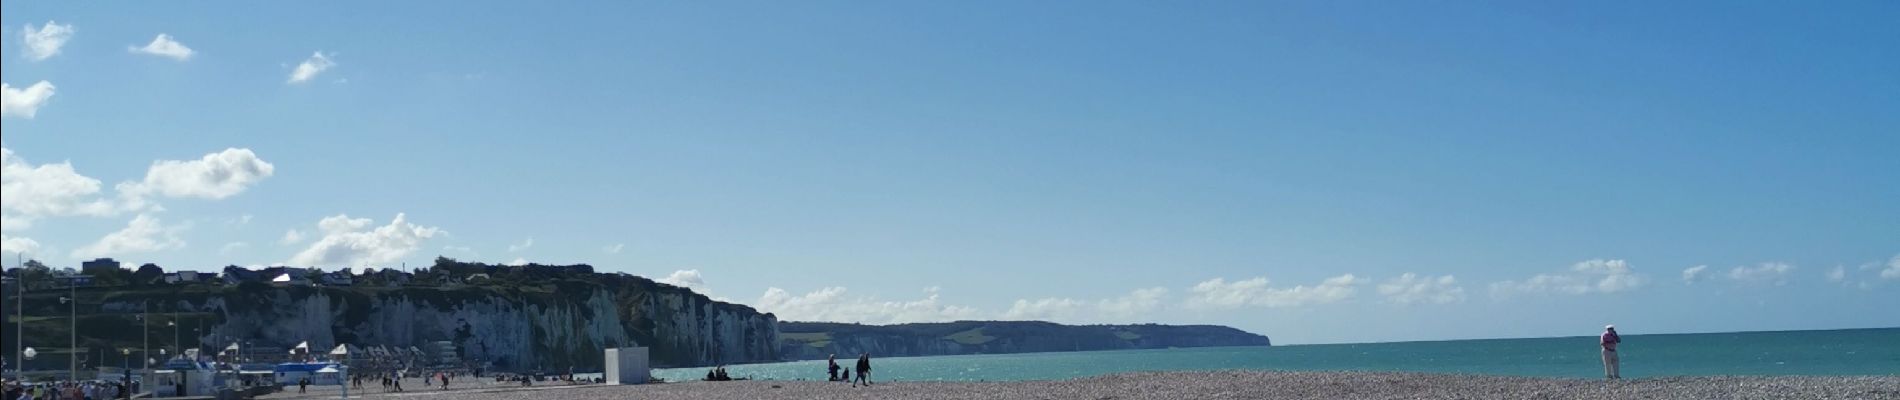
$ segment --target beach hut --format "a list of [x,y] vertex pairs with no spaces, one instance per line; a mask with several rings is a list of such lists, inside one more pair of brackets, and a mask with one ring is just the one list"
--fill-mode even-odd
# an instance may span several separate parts
[[[347,376],[347,366],[333,364],[315,371],[319,376],[326,377],[325,381],[334,380],[341,389],[342,398],[347,399],[349,395],[349,386],[346,382],[345,376]],[[313,382],[318,381],[313,378]]]
[[216,371],[210,364],[192,359],[180,357],[171,359],[160,369],[151,371],[151,379],[144,379],[157,397],[206,396],[215,394],[216,386]]
[[603,374],[606,383],[614,385],[631,384],[644,384],[650,382],[651,374],[649,366],[649,352],[647,347],[632,347],[630,348],[609,348],[604,350],[604,369]]

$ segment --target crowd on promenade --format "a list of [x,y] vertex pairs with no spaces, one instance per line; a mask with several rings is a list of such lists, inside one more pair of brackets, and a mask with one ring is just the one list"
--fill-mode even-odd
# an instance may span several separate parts
[[88,381],[78,382],[68,381],[45,383],[24,383],[13,381],[5,381],[0,399],[9,400],[97,400],[126,398],[132,391],[120,382],[104,381]]

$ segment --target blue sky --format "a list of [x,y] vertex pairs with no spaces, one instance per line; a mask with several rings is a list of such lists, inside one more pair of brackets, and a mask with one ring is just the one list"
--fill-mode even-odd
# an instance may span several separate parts
[[837,2],[689,4],[615,2],[470,6],[465,3],[131,3],[82,7],[63,2],[17,1],[2,4],[7,249],[63,267],[95,255],[206,271],[222,265],[316,264],[331,268],[425,264],[437,255],[487,262],[581,263],[667,280],[795,319],[890,322],[977,318],[1225,324],[1299,343],[1593,334],[1605,322],[1633,333],[1900,326],[1900,157],[1899,7],[1890,2],[1832,2],[1819,7],[1770,2],[1531,4],[1509,3],[1213,2],[1184,6],[1143,2]]

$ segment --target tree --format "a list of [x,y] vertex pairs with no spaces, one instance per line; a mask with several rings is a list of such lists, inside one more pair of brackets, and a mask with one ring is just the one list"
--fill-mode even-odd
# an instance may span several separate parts
[[132,271],[122,268],[115,268],[106,269],[97,269],[91,272],[93,285],[96,286],[121,286],[126,285],[134,280],[134,275]]
[[166,272],[160,267],[151,263],[146,263],[137,268],[133,275],[134,281],[140,284],[149,284],[161,280]]
[[51,268],[45,265],[39,261],[30,259],[24,262],[21,268],[17,270],[16,279],[20,279],[24,287],[35,290],[53,287],[55,284],[52,279],[53,272]]

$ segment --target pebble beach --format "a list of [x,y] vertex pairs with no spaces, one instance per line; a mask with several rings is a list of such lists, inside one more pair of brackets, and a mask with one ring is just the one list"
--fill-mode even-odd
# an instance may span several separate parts
[[[1649,378],[1612,381],[1576,379],[1376,372],[1315,372],[1219,371],[1131,373],[1057,381],[987,382],[891,382],[856,388],[844,383],[797,381],[686,382],[628,386],[571,386],[545,385],[526,388],[474,384],[449,391],[414,389],[401,393],[352,393],[352,398],[431,398],[481,400],[596,399],[693,399],[718,400],[801,399],[1344,399],[1882,399],[1900,399],[1900,375],[1839,377],[1771,376]],[[268,398],[335,398],[336,393],[312,393],[304,396],[280,392]]]

